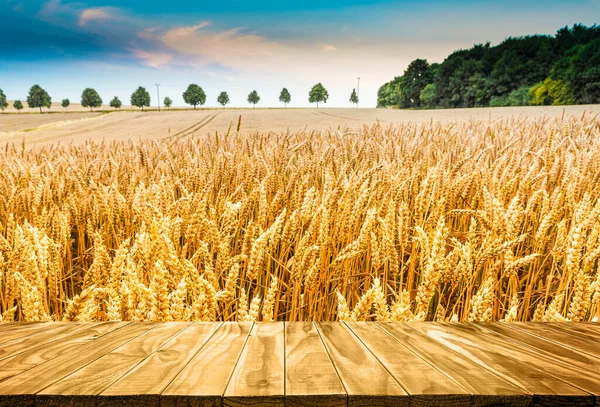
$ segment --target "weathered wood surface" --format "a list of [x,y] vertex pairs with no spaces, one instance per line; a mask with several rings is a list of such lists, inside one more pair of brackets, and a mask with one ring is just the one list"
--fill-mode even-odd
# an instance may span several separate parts
[[107,323],[0,323],[0,406],[151,406],[155,407],[252,406],[585,406],[600,406],[600,325],[590,323],[349,323],[328,322],[268,323],[142,323],[115,322]]

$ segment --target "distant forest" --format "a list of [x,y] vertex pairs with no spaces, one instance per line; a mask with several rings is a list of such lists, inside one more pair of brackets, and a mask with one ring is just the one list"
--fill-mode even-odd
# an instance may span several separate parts
[[402,108],[450,108],[488,106],[556,105],[600,103],[600,26],[594,25],[590,27],[578,24],[571,27],[560,28],[555,36],[535,35],[507,39],[497,46],[490,46],[490,43],[478,44],[471,48],[454,52],[441,63],[429,63],[423,59],[417,59],[410,63],[404,74],[381,86],[378,92],[378,107],[396,106]]

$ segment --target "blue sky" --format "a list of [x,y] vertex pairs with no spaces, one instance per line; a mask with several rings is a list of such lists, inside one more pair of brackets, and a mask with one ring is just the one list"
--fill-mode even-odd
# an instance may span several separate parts
[[360,75],[361,106],[375,106],[377,87],[402,72],[411,60],[420,57],[440,63],[451,51],[487,41],[498,44],[504,37],[539,33],[552,34],[560,27],[576,23],[593,24],[600,15],[600,0],[458,1],[414,0],[378,1],[350,0],[321,1],[311,0],[264,1],[230,0],[213,1],[93,0],[0,0],[0,86],[10,99],[24,99],[30,86],[37,82],[48,90],[55,101],[69,97],[74,102],[78,101],[83,88],[90,86],[97,89],[105,102],[118,95],[126,104],[133,89],[141,85],[155,91],[154,83],[161,83],[161,98],[168,94],[178,106],[183,104],[181,94],[189,83],[197,83],[206,90],[208,106],[215,106],[218,93],[228,91],[233,106],[247,106],[246,95],[255,88],[261,96],[260,106],[278,106],[278,93],[284,85],[292,93],[292,106],[308,107],[308,91],[314,83],[323,82],[331,96],[326,106],[345,107]]

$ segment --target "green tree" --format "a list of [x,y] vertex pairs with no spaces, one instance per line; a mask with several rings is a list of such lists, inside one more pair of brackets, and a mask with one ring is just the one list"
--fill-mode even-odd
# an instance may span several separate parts
[[23,105],[21,101],[19,100],[15,100],[13,104],[13,106],[20,114],[20,112],[23,108]]
[[255,109],[256,104],[260,101],[260,97],[255,89],[248,95],[247,101],[248,99],[248,103],[253,104],[253,105]]
[[8,107],[8,103],[7,98],[2,89],[0,89],[0,108],[4,113],[5,108]]
[[417,59],[411,62],[403,74],[401,84],[402,94],[400,103],[401,107],[420,107],[420,93],[426,85],[433,82],[433,75],[428,62],[423,59]]
[[150,106],[151,100],[150,95],[145,88],[140,86],[132,94],[130,100],[132,106],[140,107],[144,112],[144,106]]
[[51,98],[47,92],[37,84],[31,87],[28,94],[27,101],[29,108],[39,108],[42,114],[42,107],[51,108]]
[[230,102],[227,92],[222,92],[220,93],[216,101],[224,107],[226,105]]
[[110,107],[112,107],[116,109],[120,109],[122,105],[122,103],[118,97],[116,95],[110,102]]
[[68,99],[63,99],[61,105],[68,113],[68,108],[70,104],[70,100]]
[[284,103],[284,107],[287,107],[287,104],[291,102],[291,95],[287,89],[288,88],[283,88],[281,91],[279,98],[279,101]]
[[544,82],[538,83],[529,90],[529,95],[532,105],[566,105],[575,103],[575,99],[565,84],[562,80],[554,80],[548,77]]
[[314,85],[310,91],[309,94],[309,103],[316,103],[318,108],[320,102],[326,103],[328,99],[329,96],[327,91],[324,86],[320,83],[319,83],[315,85]]
[[356,89],[353,89],[353,90],[350,97],[350,102],[357,105],[358,107],[359,100],[356,91]]
[[95,89],[91,88],[87,88],[82,92],[81,101],[81,105],[86,108],[89,107],[91,112],[95,107],[100,107],[102,104],[102,100],[98,93],[97,93]]
[[193,106],[195,110],[197,105],[204,105],[206,99],[206,95],[202,88],[196,84],[190,84],[187,89],[183,94],[183,98],[186,103]]
[[164,106],[168,108],[170,110],[171,105],[172,107],[172,100],[168,96],[164,98],[164,103],[163,101]]
[[420,103],[421,107],[430,108],[435,107],[437,100],[437,92],[435,83],[430,83],[423,88],[420,93]]

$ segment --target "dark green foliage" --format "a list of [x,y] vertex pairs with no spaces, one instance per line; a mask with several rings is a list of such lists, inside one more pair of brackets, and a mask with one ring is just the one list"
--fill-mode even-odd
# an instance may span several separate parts
[[[493,48],[489,43],[476,45],[472,48],[454,52],[440,64],[428,65],[426,60],[418,59],[412,62],[401,77],[397,77],[380,88],[378,94],[378,107],[395,106],[406,108],[416,108],[494,106],[504,106],[525,105],[530,103],[529,89],[538,84],[536,103],[566,104],[577,103],[600,103],[600,27],[575,25],[571,28],[567,27],[559,29],[555,36],[536,35],[507,39]],[[548,78],[555,82],[544,82]]]
[[172,100],[168,96],[164,98],[164,103],[163,101],[164,106],[168,108],[169,110],[172,105]]
[[140,107],[143,112],[145,106],[150,106],[151,100],[150,95],[145,88],[140,86],[132,94],[130,100],[132,106]]
[[195,110],[197,105],[203,105],[206,101],[206,95],[202,88],[196,84],[190,84],[187,89],[183,94],[183,98],[186,103],[193,106]]
[[259,101],[260,101],[260,97],[257,92],[258,91],[254,90],[248,96],[248,103],[255,105],[254,106],[254,108]]
[[349,101],[354,104],[358,104],[359,100],[356,92],[356,88],[355,90],[354,88],[351,94],[350,99]]
[[122,103],[118,97],[116,96],[111,100],[110,105],[110,107],[117,109],[121,108],[122,104]]
[[42,107],[46,107],[51,108],[51,98],[47,92],[37,84],[31,87],[28,94],[27,101],[29,108],[39,108],[42,113]]
[[227,92],[222,91],[217,98],[217,102],[223,106],[223,107],[229,103],[230,101]]
[[23,108],[23,105],[21,101],[19,100],[15,100],[13,104],[13,106],[20,114],[20,110],[24,109]]
[[70,104],[70,100],[68,99],[63,99],[61,103],[61,106],[67,110],[67,108],[68,108]]
[[3,112],[8,105],[7,98],[1,88],[0,91],[0,108],[2,111]]
[[81,103],[82,107],[89,107],[91,112],[94,107],[100,107],[102,104],[102,100],[96,90],[91,88],[86,88],[83,92],[81,98]]
[[309,93],[309,103],[316,103],[318,109],[319,103],[319,102],[323,102],[326,103],[328,99],[328,95],[329,96],[327,91],[321,83],[319,83],[312,87],[312,88]]
[[284,106],[287,107],[287,104],[291,102],[291,96],[287,88],[283,88],[281,92],[279,97],[279,101],[284,103]]

